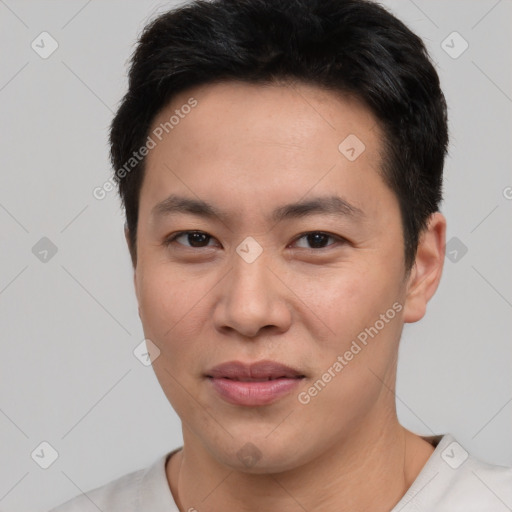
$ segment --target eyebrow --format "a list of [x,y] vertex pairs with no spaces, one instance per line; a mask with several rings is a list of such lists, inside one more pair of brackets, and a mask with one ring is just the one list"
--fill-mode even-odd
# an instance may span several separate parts
[[[277,208],[270,215],[269,220],[276,222],[318,214],[335,215],[333,216],[361,218],[365,216],[364,212],[340,197],[335,195],[329,196],[321,196],[284,205]],[[225,219],[229,217],[228,213],[221,210],[209,203],[203,200],[185,197],[172,194],[168,197],[154,206],[151,211],[153,216],[157,217],[175,214],[190,214],[207,218],[214,218]]]

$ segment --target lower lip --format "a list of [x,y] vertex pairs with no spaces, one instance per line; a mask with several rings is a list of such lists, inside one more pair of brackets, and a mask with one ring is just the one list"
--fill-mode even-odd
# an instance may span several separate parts
[[257,382],[245,382],[223,378],[209,378],[214,388],[224,400],[234,405],[253,406],[266,405],[274,402],[291,392],[294,389],[304,380],[300,378],[282,378],[273,380]]

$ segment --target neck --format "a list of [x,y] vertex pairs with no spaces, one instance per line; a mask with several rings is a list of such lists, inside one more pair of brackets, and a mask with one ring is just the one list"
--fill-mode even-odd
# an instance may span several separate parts
[[[368,510],[387,512],[399,501],[411,485],[434,450],[429,443],[402,427],[394,417],[394,421],[387,422],[385,428],[360,428],[350,435],[350,441],[343,440],[301,466],[285,472],[273,474],[253,474],[237,471],[220,464],[204,450],[191,433],[184,431],[184,448],[170,459],[166,469],[169,483],[176,502],[181,511],[191,510],[217,512],[232,509],[248,512],[264,510],[270,511],[291,512],[301,509],[331,512],[346,512],[356,510]],[[371,420],[366,425],[376,425]]]

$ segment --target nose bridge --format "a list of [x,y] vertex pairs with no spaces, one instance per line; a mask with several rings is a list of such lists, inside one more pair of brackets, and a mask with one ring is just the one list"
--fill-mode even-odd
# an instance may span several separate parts
[[[222,297],[216,313],[216,322],[219,328],[231,328],[246,336],[255,336],[262,328],[271,326],[281,331],[288,328],[290,320],[290,313],[286,304],[285,289],[270,269],[269,253],[265,251],[261,252],[255,259],[245,257],[243,243],[233,255],[233,266],[223,290]],[[249,248],[249,252],[254,248]]]
[[[257,297],[260,293],[262,299],[268,294],[261,292],[269,291],[269,274],[271,274],[268,268],[268,254],[258,256],[254,261],[248,261],[238,255],[233,257],[233,284],[236,293],[241,293],[245,295]],[[248,297],[244,298],[248,301]]]

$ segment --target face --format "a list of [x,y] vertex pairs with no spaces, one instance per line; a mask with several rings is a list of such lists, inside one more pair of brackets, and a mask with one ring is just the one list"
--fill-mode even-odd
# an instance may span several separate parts
[[197,87],[178,96],[154,119],[153,133],[174,115],[173,125],[149,153],[140,199],[135,285],[145,336],[161,350],[152,365],[164,392],[183,422],[185,441],[221,464],[251,472],[281,471],[299,466],[347,440],[380,427],[393,409],[394,396],[385,389],[394,387],[397,348],[406,312],[409,286],[404,267],[404,246],[398,200],[380,176],[382,135],[374,117],[358,101],[305,85],[262,86],[233,82]]

